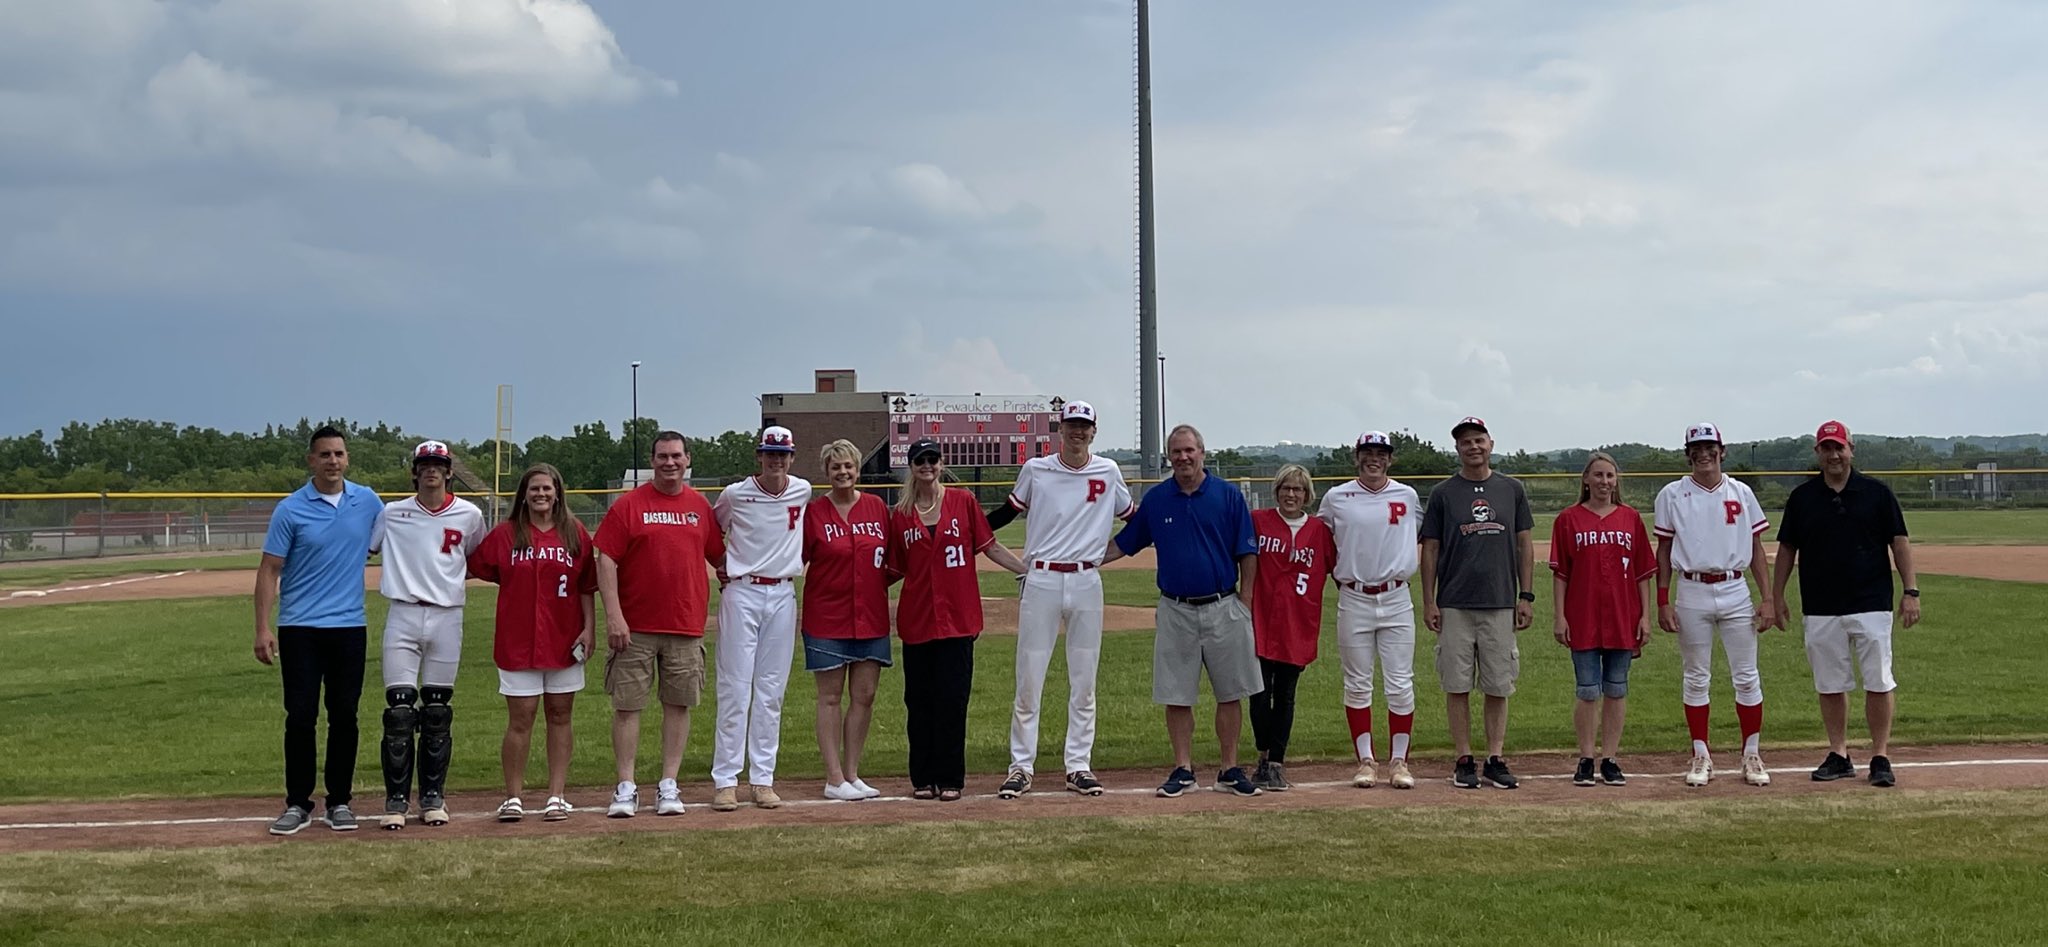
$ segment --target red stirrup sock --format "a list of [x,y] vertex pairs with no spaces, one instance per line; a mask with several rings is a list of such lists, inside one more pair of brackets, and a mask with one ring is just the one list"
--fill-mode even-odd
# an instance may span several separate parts
[[1372,725],[1372,711],[1370,707],[1358,708],[1346,707],[1345,711],[1357,758],[1367,760],[1373,759],[1372,739],[1371,735]]
[[1737,704],[1736,709],[1743,742],[1743,751],[1745,755],[1757,755],[1759,751],[1759,740],[1763,716],[1763,705],[1760,701],[1752,705]]
[[1693,743],[1694,755],[1706,755],[1709,735],[1709,704],[1685,705],[1685,713],[1688,729]]

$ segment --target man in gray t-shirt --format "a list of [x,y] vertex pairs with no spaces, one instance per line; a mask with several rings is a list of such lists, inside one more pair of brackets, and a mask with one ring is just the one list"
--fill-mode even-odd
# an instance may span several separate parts
[[1460,471],[1432,489],[1422,521],[1420,567],[1425,623],[1437,635],[1436,666],[1447,701],[1447,718],[1458,756],[1453,782],[1459,788],[1479,788],[1481,774],[1470,752],[1469,694],[1475,684],[1485,696],[1483,717],[1488,756],[1484,768],[1484,779],[1505,790],[1518,784],[1503,759],[1507,704],[1519,674],[1519,655],[1515,634],[1533,622],[1533,515],[1520,481],[1491,471],[1492,440],[1483,420],[1468,416],[1454,426],[1452,434],[1460,460]]

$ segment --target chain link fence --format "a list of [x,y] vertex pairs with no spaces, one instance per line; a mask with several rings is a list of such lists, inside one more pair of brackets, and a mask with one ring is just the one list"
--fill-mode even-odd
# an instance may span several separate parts
[[[0,562],[148,554],[253,551],[261,548],[272,510],[282,495],[215,493],[129,493],[125,494],[0,494]],[[1871,473],[1889,484],[1907,509],[1983,509],[2048,508],[2048,469],[1994,470],[1883,471]],[[1578,500],[1578,474],[1521,474],[1535,514],[1554,513]],[[1732,472],[1730,476],[1750,485],[1767,511],[1781,509],[1789,492],[1811,472]],[[1271,506],[1274,467],[1212,468],[1211,473],[1239,484],[1254,507]],[[1623,501],[1647,512],[1658,489],[1685,473],[1630,473],[1623,475]],[[570,490],[569,503],[577,518],[593,531],[619,490]],[[992,477],[953,484],[972,490],[986,509],[1005,501],[1013,481]],[[511,511],[511,496],[469,495],[493,523]],[[890,481],[861,484],[892,504],[901,485]],[[1446,477],[1401,477],[1424,497]],[[1348,478],[1315,477],[1318,494]],[[695,488],[714,496],[720,485],[699,482]],[[1140,494],[1151,484],[1132,478],[1132,492]],[[984,477],[998,470],[969,470]]]

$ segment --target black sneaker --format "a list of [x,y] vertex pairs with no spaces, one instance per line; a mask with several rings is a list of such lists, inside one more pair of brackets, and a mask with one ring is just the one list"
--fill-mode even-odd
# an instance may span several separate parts
[[1868,779],[1871,785],[1879,787],[1891,787],[1895,785],[1895,777],[1888,756],[1878,755],[1872,757],[1868,766]]
[[1254,784],[1263,789],[1268,788],[1271,778],[1270,762],[1262,758],[1257,764],[1251,777]]
[[1466,755],[1458,758],[1456,763],[1452,781],[1455,788],[1468,789],[1477,789],[1480,785],[1477,772],[1477,767],[1472,756]]
[[1176,798],[1197,785],[1195,774],[1189,768],[1177,767],[1157,789],[1155,795],[1162,798]]
[[1104,791],[1103,786],[1090,770],[1073,771],[1066,775],[1065,784],[1067,790],[1084,796],[1101,796]]
[[1607,785],[1614,786],[1626,785],[1627,779],[1617,762],[1612,758],[1603,758],[1599,765],[1599,779]]
[[1812,781],[1830,781],[1855,775],[1854,763],[1848,757],[1830,751],[1822,764],[1811,773]]
[[1249,779],[1241,767],[1232,767],[1219,773],[1212,787],[1216,791],[1242,796],[1258,796],[1263,791]]
[[1030,792],[1032,787],[1032,775],[1021,769],[1013,769],[999,788],[997,795],[999,799],[1012,799]]
[[1589,787],[1596,785],[1595,774],[1595,761],[1589,757],[1581,757],[1578,761],[1573,778],[1574,786]]
[[1490,756],[1484,765],[1483,772],[1484,778],[1498,788],[1510,790],[1517,788],[1518,780],[1510,771],[1506,763],[1500,757]]
[[1286,779],[1284,764],[1280,763],[1269,763],[1269,780],[1261,787],[1270,791],[1289,791],[1293,785]]

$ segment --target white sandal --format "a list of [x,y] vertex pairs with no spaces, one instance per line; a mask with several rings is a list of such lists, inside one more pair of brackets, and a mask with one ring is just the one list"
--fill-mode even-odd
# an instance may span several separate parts
[[496,815],[497,821],[503,823],[518,822],[523,818],[524,812],[521,800],[517,797],[512,797],[503,802],[498,808]]
[[561,797],[554,796],[548,799],[543,810],[543,820],[548,821],[562,821],[567,819],[572,811],[572,807]]

